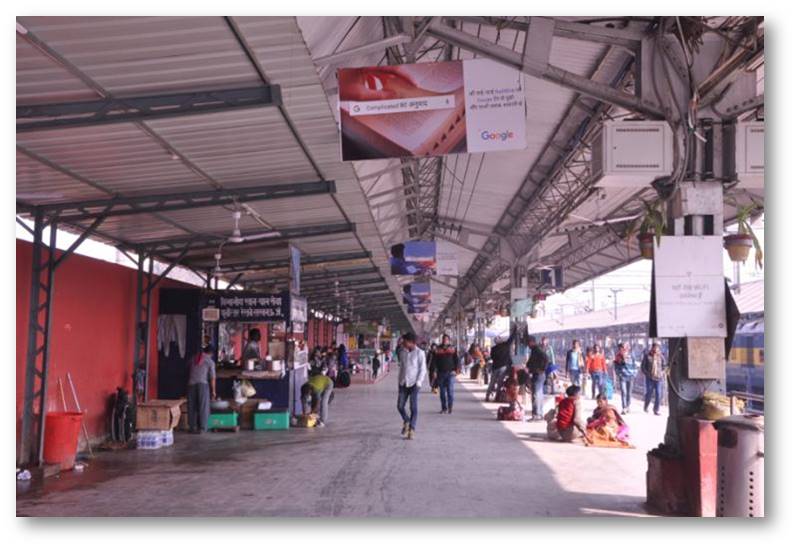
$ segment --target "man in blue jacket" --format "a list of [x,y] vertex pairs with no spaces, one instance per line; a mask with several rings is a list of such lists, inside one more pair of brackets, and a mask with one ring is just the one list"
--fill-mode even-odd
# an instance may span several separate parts
[[630,350],[630,346],[627,342],[618,344],[618,351],[614,360],[614,365],[615,373],[619,382],[622,406],[622,414],[627,414],[630,410],[631,398],[634,381],[638,372],[638,367],[631,354]]

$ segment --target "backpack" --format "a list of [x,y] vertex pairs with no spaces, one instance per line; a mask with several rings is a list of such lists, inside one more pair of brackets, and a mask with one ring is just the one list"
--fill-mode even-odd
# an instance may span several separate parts
[[346,371],[341,371],[337,377],[337,386],[344,388],[349,387],[351,383],[351,378],[350,374]]

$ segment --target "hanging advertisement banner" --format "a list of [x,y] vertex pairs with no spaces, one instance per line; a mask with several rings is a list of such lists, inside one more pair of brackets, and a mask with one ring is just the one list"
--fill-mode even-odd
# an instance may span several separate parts
[[392,275],[414,275],[418,276],[431,275],[435,274],[437,270],[436,255],[436,243],[433,241],[425,241],[417,240],[393,245],[391,248],[390,265]]
[[524,76],[516,70],[486,59],[338,69],[342,161],[348,161],[402,157],[419,157],[472,152],[485,152],[524,149],[526,145]]
[[417,305],[422,304],[431,304],[432,300],[431,285],[429,282],[413,282],[402,286],[402,296],[404,304],[413,304]]

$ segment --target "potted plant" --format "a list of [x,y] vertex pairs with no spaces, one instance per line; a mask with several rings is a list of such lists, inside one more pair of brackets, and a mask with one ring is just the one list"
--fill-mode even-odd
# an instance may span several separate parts
[[[654,239],[657,246],[667,227],[665,216],[661,209],[661,203],[657,201],[649,202],[642,200],[645,209],[644,213],[639,222],[639,229],[637,234],[637,238],[641,255],[644,259],[653,259],[654,247]],[[633,234],[633,229],[636,223],[633,226],[629,236]]]
[[751,226],[751,216],[759,209],[760,205],[754,202],[744,206],[738,206],[736,215],[737,227],[737,233],[724,235],[724,246],[733,262],[746,262],[750,251],[754,246],[756,251],[755,258],[756,266],[763,267],[763,250],[760,243]]

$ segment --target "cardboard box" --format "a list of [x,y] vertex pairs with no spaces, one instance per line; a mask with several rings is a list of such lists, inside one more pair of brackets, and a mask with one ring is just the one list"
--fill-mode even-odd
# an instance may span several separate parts
[[181,414],[180,407],[185,400],[180,398],[179,400],[151,400],[137,405],[136,418],[136,430],[171,430],[179,424]]
[[249,398],[244,404],[240,405],[231,400],[231,408],[239,413],[239,424],[242,429],[250,430],[254,429],[254,415],[257,410],[257,407],[260,402],[264,402],[269,400],[256,398]]

